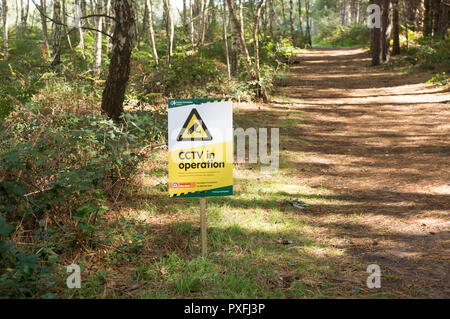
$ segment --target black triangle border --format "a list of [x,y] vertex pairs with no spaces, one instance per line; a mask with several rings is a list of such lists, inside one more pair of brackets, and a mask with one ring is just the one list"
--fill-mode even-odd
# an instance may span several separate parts
[[[193,108],[190,113],[179,134],[177,138],[177,142],[184,141],[210,141],[213,139],[210,133],[203,120],[199,114],[196,108]],[[197,119],[202,123],[202,127],[204,131],[207,135],[207,137],[197,138],[182,138],[182,136],[186,130],[189,123],[193,116],[194,115],[196,115]]]

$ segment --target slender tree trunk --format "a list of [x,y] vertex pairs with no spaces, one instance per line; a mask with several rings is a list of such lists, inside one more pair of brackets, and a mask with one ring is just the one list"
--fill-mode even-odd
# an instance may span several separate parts
[[[80,20],[76,22],[78,23],[76,26],[78,33],[79,38],[79,42],[78,46],[81,50],[85,49],[84,40],[84,35],[82,27],[82,21],[80,18]],[[80,17],[82,16],[81,6],[80,4],[80,0],[76,0],[75,5],[76,3],[75,10],[75,16]],[[84,55],[83,51],[82,52],[83,57],[84,59]],[[44,0],[40,0],[44,2],[46,1]]]
[[[94,44],[94,58],[93,69],[94,75],[99,75],[101,71],[102,57],[102,34],[101,32],[103,27],[103,23],[102,22],[103,18],[100,16],[95,19],[97,19],[96,24],[96,29],[99,31],[95,33]],[[103,12],[103,4],[102,0],[97,0],[97,4],[96,9],[97,14],[102,14]]]
[[189,8],[190,12],[189,11],[190,17],[190,40],[192,45],[194,45],[194,33],[195,31],[194,26],[193,11],[193,7],[192,0],[189,0],[190,6],[189,4]]
[[303,28],[302,10],[301,0],[298,0],[298,8],[299,20],[299,24],[300,38],[302,42],[303,40],[304,33]]
[[265,5],[263,7],[261,14],[261,24],[262,32],[265,38],[267,35],[267,28],[268,24],[267,15],[267,1],[265,1]]
[[254,20],[253,32],[254,50],[254,71],[256,80],[258,84],[257,96],[261,98],[265,101],[267,100],[267,95],[260,83],[261,79],[260,71],[259,52],[258,32],[259,30],[259,21],[261,14],[262,7],[264,3],[264,0],[260,0],[259,4],[257,6],[255,15]]
[[340,17],[340,24],[341,26],[345,26],[346,22],[346,4],[347,0],[341,0]]
[[54,0],[53,3],[54,4],[53,9],[53,47],[52,62],[52,66],[56,66],[60,64],[61,60],[60,58],[61,54],[61,45],[62,31],[62,27],[61,22],[62,24],[61,13],[61,5],[60,0]]
[[381,23],[382,25],[382,62],[388,62],[390,59],[390,48],[391,26],[392,20],[391,9],[391,0],[383,0],[382,15]]
[[289,0],[290,9],[289,12],[290,30],[291,35],[292,39],[293,41],[294,39],[294,30],[295,32],[294,25],[294,20],[293,16],[294,6],[293,0]]
[[45,0],[40,0],[40,6],[39,10],[41,19],[41,25],[43,42],[45,53],[47,56],[49,53],[48,32],[47,29],[47,18],[45,17],[46,13],[46,4]]
[[151,46],[152,54],[155,64],[157,67],[159,64],[159,59],[156,47],[155,37],[153,25],[153,12],[152,5],[153,5],[151,0],[146,0],[147,8],[148,6],[148,12],[147,10],[148,15],[147,19],[148,21],[149,41]]
[[231,80],[231,71],[230,60],[228,44],[227,31],[227,17],[226,0],[224,0],[223,3],[223,36],[225,47],[226,58],[227,68],[227,77],[229,83]]
[[[239,37],[239,33],[237,29],[235,24],[231,22],[231,18],[230,20],[231,38],[231,53],[230,57],[231,69],[233,74],[237,74],[239,65],[240,47]],[[231,15],[231,13],[228,14]],[[228,0],[223,0],[226,1]]]
[[19,5],[18,0],[15,0],[15,8],[16,12],[15,21],[15,26],[16,30],[19,30],[19,18],[20,14],[19,9]]
[[167,53],[167,58],[166,63],[169,67],[170,66],[172,54],[173,54],[174,29],[174,25],[172,15],[172,10],[170,0],[164,0],[164,5],[167,21],[167,40],[168,44]]
[[113,0],[116,22],[112,41],[113,45],[112,54],[109,68],[109,72],[102,98],[102,111],[118,122],[120,116],[123,112],[123,103],[130,72],[130,58],[133,45],[133,40],[135,36],[135,15],[133,5],[134,0]]
[[203,45],[205,40],[206,33],[207,27],[208,17],[209,1],[211,0],[204,0],[203,3],[203,7],[201,19],[202,18],[201,26],[202,24],[201,35],[200,44]]
[[360,23],[360,19],[361,5],[361,0],[356,0],[356,14],[355,21],[357,22],[354,22],[358,24]]
[[148,16],[148,8],[147,3],[148,2],[144,1],[144,9],[142,19],[142,25],[140,30],[139,33],[137,41],[138,41],[138,50],[141,50],[141,46],[140,45],[142,40],[145,39],[145,33],[148,28],[147,26],[148,20],[147,22]]
[[[86,0],[79,0],[80,2],[80,8],[82,16],[87,16],[87,7]],[[89,23],[89,19],[84,19],[84,26],[85,24],[88,28],[90,26]]]
[[[381,64],[382,60],[382,56],[381,37],[381,28],[378,28],[375,27],[371,28],[371,50],[372,62],[372,66],[376,66]],[[385,1],[383,0],[374,0],[370,1],[371,4],[375,4],[381,7],[382,9],[382,1]]]
[[311,31],[310,18],[310,0],[306,0],[306,20],[307,18],[306,25],[306,34],[309,46],[312,47]]
[[400,28],[399,7],[399,0],[393,0],[393,47],[392,54],[395,55],[399,55],[400,53]]
[[281,28],[282,37],[286,36],[285,35],[285,20],[286,22],[285,15],[285,0],[279,0],[281,4],[281,25],[280,30]]
[[229,8],[230,14],[231,23],[234,24],[235,28],[236,29],[238,33],[241,50],[241,51],[244,55],[247,71],[248,74],[250,78],[251,78],[255,77],[253,75],[251,59],[249,53],[246,43],[244,35],[242,32],[241,26],[239,21],[236,15],[236,10],[234,0],[227,0]]
[[414,31],[415,30],[417,25],[416,22],[416,17],[417,9],[415,4],[415,0],[408,1],[406,0],[404,1],[405,3],[406,15],[407,25],[409,29]]
[[273,1],[275,0],[268,0],[269,2],[269,8],[270,14],[269,12],[270,24],[271,35],[277,42],[281,42],[281,37],[280,30],[273,6]]
[[73,50],[72,45],[69,32],[68,33],[67,21],[66,2],[66,0],[61,0],[62,2],[62,22],[63,24],[62,29],[64,29],[64,34],[65,32],[66,36],[70,49]]
[[24,37],[26,32],[28,16],[29,12],[29,0],[26,0],[26,7],[24,4],[24,0],[21,0],[21,36]]
[[244,13],[243,4],[243,0],[239,0],[239,20],[241,27],[241,33],[244,34],[246,34],[245,33],[244,26],[245,28],[244,20],[244,16],[243,11]]
[[183,26],[186,33],[188,33],[187,20],[187,11],[186,0],[183,0],[183,5],[182,20]]
[[433,23],[432,16],[433,18],[432,11],[432,0],[424,0],[425,13],[424,14],[424,31],[423,31],[425,36],[430,36],[432,33],[432,21]]
[[439,22],[438,34],[441,39],[446,39],[448,35],[449,25],[449,20],[450,6],[447,5],[443,2],[441,2],[441,10]]
[[7,0],[3,0],[3,8],[2,12],[3,16],[3,57],[4,61],[7,61],[9,52],[8,49],[8,7]]
[[441,1],[439,0],[432,0],[433,2],[432,1],[433,7],[432,5],[433,17],[433,36],[436,37],[438,36],[439,30],[439,24],[441,8]]

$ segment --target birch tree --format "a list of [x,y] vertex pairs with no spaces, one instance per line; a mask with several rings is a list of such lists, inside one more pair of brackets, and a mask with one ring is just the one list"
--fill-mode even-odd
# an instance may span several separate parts
[[103,22],[103,18],[101,15],[103,12],[103,0],[97,0],[96,9],[96,14],[100,16],[96,16],[96,29],[99,30],[95,32],[94,45],[94,54],[93,71],[94,75],[99,75],[101,70],[102,58],[102,40]]
[[114,120],[118,121],[120,116],[123,112],[123,103],[130,72],[130,59],[133,45],[133,41],[135,37],[135,16],[133,4],[133,0],[113,0],[113,4],[115,13],[115,24],[112,42],[113,46],[108,75],[102,97],[102,111]]
[[255,15],[254,20],[253,30],[254,52],[254,64],[255,78],[257,82],[257,97],[263,98],[265,102],[267,99],[267,95],[263,88],[261,84],[260,64],[259,57],[259,46],[258,37],[259,25],[259,21],[261,14],[262,7],[264,3],[264,0],[260,0],[257,6]]
[[3,17],[3,57],[4,61],[7,61],[8,59],[8,7],[7,0],[3,0],[2,19]]
[[155,64],[157,67],[159,64],[159,59],[156,47],[155,36],[155,34],[153,24],[153,8],[152,10],[153,5],[151,0],[146,0],[146,2],[148,9],[147,13],[148,15],[147,19],[148,23],[148,31],[149,41],[151,46],[152,54]]
[[174,29],[174,24],[172,14],[172,10],[170,0],[164,0],[164,8],[167,21],[166,31],[167,35],[167,42],[168,46],[167,51],[167,58],[166,63],[169,67],[170,66],[172,54],[173,54]]
[[60,64],[61,60],[61,46],[62,30],[61,7],[61,5],[60,0],[54,0],[53,3],[53,45],[52,62],[52,66],[56,66]]
[[29,12],[29,0],[26,0],[26,5],[24,4],[24,0],[21,0],[21,27],[20,32],[21,30],[21,36],[24,37],[27,25],[28,16]]
[[241,52],[243,53],[245,59],[245,63],[248,75],[251,77],[253,77],[251,58],[246,44],[245,37],[242,31],[241,25],[237,17],[236,13],[236,9],[235,5],[234,0],[227,0],[230,13],[230,16],[231,24],[234,25],[234,29],[237,34],[239,38]]
[[230,60],[228,43],[227,32],[227,17],[226,0],[223,0],[223,14],[222,18],[223,22],[223,36],[225,47],[226,58],[227,68],[227,77],[229,83],[231,79],[231,71]]

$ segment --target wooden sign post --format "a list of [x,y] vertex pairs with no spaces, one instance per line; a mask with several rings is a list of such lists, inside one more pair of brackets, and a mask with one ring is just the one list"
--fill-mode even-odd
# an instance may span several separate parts
[[205,257],[207,256],[207,234],[206,213],[206,197],[200,197],[200,214],[201,234],[201,246],[202,256]]
[[232,102],[228,99],[173,99],[168,102],[168,126],[169,136],[168,142],[169,154],[169,196],[173,198],[200,197],[201,250],[202,256],[207,257],[206,202],[206,196],[224,196],[233,194],[233,133]]

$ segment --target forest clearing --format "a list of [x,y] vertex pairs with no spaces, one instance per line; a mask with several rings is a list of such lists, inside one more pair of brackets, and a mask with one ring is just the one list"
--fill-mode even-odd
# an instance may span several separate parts
[[[449,207],[450,199],[450,49],[448,26],[446,1],[414,1],[416,8],[409,1],[233,1],[183,1],[176,15],[170,1],[92,1],[91,9],[84,8],[90,30],[75,27],[68,37],[69,21],[54,23],[51,46],[42,39],[42,26],[21,26],[20,15],[0,64],[0,298],[209,298],[213,299],[394,298],[449,299],[450,293],[449,253],[450,231]],[[279,128],[279,169],[267,174],[260,169],[266,164],[233,161],[233,195],[207,197],[207,256],[202,256],[199,198],[169,198],[168,99],[225,98],[233,101],[233,128]],[[370,29],[365,22],[366,8],[373,3],[381,6],[381,28]],[[372,288],[368,283],[368,265],[377,265],[381,270],[381,287]],[[68,287],[69,265],[81,267],[81,288]],[[54,21],[60,0],[50,11],[33,10],[36,25],[46,13]],[[114,5],[116,25],[100,21],[113,13],[110,5]],[[125,38],[136,22],[137,37]],[[427,11],[445,7],[437,18]],[[389,26],[382,17],[390,11]],[[127,18],[126,11],[137,11]]]

